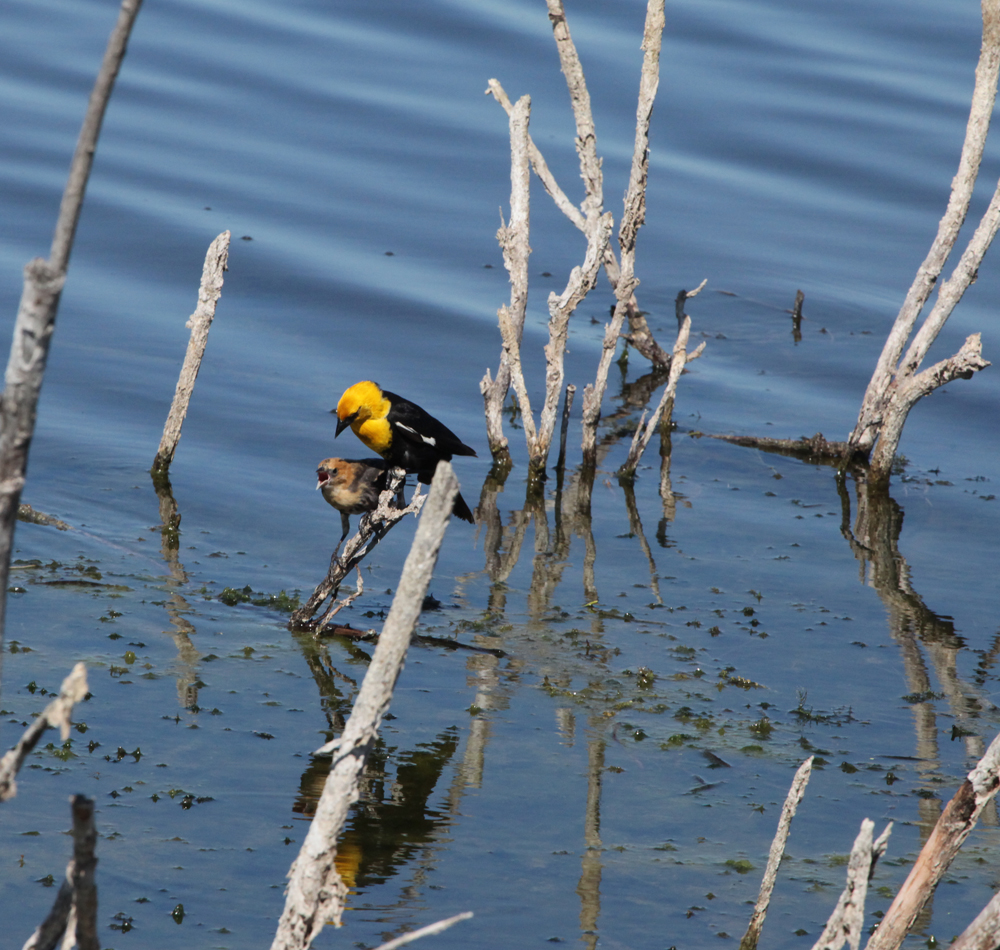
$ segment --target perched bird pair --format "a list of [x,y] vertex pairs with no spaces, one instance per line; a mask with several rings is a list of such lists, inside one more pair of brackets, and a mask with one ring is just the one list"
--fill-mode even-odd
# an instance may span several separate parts
[[[328,459],[321,463],[318,472],[318,485],[327,501],[341,512],[345,535],[348,530],[348,515],[374,509],[385,486],[388,468],[399,466],[409,473],[416,473],[420,482],[430,485],[438,461],[451,460],[454,455],[475,456],[476,452],[464,443],[449,429],[419,406],[395,394],[381,389],[374,381],[363,381],[353,385],[344,392],[335,411],[338,418],[336,436],[349,426],[367,447],[378,453],[382,458],[356,460]],[[460,493],[453,504],[453,514],[470,523],[474,523],[472,513]]]

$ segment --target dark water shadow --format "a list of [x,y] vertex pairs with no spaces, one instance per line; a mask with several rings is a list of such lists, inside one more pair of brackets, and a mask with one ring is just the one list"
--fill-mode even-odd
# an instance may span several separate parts
[[192,709],[198,706],[199,666],[202,655],[191,639],[198,632],[186,616],[195,612],[180,591],[189,581],[188,573],[179,558],[181,514],[173,495],[168,473],[150,473],[159,504],[161,542],[161,556],[169,571],[166,580],[168,599],[164,604],[173,630],[166,632],[173,638],[177,651],[175,671],[178,702],[184,709]]

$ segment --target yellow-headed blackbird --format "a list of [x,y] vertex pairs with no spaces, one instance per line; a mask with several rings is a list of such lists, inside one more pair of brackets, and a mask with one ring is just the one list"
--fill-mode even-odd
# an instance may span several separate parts
[[324,498],[329,504],[341,512],[343,531],[341,542],[349,532],[349,515],[372,511],[377,507],[381,492],[385,490],[389,465],[380,458],[353,460],[334,458],[328,458],[319,463],[317,471],[317,488],[321,490]]
[[[380,454],[390,466],[402,466],[407,472],[416,473],[420,482],[430,485],[438,461],[451,460],[454,455],[475,456],[476,452],[464,443],[448,428],[417,405],[395,394],[381,389],[374,381],[363,381],[353,385],[344,392],[335,411],[338,417],[337,436],[348,425],[367,447]],[[453,507],[453,514],[473,524],[472,511],[459,493]]]

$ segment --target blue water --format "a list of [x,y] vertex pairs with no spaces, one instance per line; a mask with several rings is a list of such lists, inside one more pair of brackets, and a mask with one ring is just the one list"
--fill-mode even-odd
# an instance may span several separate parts
[[[900,449],[908,463],[891,490],[905,517],[898,545],[914,595],[942,622],[911,635],[898,627],[841,533],[841,503],[831,469],[691,436],[689,432],[846,437],[888,328],[938,226],[963,137],[981,32],[977,3],[811,4],[702,0],[669,4],[651,141],[648,208],[638,247],[639,302],[664,347],[671,345],[675,294],[709,280],[687,309],[707,350],[680,381],[672,446],[676,517],[664,520],[654,441],[635,485],[648,559],[614,477],[628,446],[613,440],[593,489],[594,605],[579,524],[556,551],[554,499],[548,492],[548,538],[522,516],[526,455],[520,430],[507,429],[516,466],[498,500],[513,564],[491,578],[485,529],[451,524],[431,590],[446,607],[425,617],[420,631],[506,651],[503,659],[423,645],[412,650],[367,788],[342,849],[355,891],[342,933],[327,931],[316,946],[365,945],[467,909],[477,917],[434,939],[439,946],[525,946],[553,939],[589,947],[705,947],[742,936],[792,770],[814,749],[822,759],[796,821],[764,937],[773,947],[811,947],[843,884],[841,865],[863,817],[897,822],[868,910],[885,910],[939,809],[997,730],[995,543],[998,531],[997,375],[991,369],[925,399],[911,414]],[[55,895],[37,881],[65,866],[66,797],[80,789],[98,798],[101,933],[104,946],[268,947],[321,770],[310,756],[348,712],[370,649],[328,644],[329,677],[272,610],[217,602],[223,586],[308,592],[324,572],[340,523],[312,487],[316,462],[332,454],[367,455],[348,432],[335,442],[331,410],[346,385],[371,377],[435,413],[480,453],[455,465],[471,504],[490,468],[477,383],[500,356],[495,312],[509,292],[495,233],[510,201],[506,115],[482,90],[496,77],[511,96],[532,95],[531,133],[567,194],[581,199],[572,118],[543,2],[333,3],[146,1],[108,111],[59,313],[23,500],[74,525],[72,532],[19,524],[15,570],[1,704],[8,745],[77,659],[89,663],[92,693],[67,760],[41,749],[0,814],[4,929],[23,943]],[[46,254],[81,116],[117,7],[106,0],[7,0],[0,35],[0,309],[10,333],[25,261]],[[567,12],[592,94],[608,209],[618,213],[631,158],[644,5],[572,2]],[[160,551],[158,503],[147,474],[175,385],[206,246],[222,229],[233,231],[229,273],[170,480],[183,520],[174,579]],[[582,259],[584,240],[535,183],[532,190],[531,289],[524,347],[530,397],[541,403],[547,297]],[[997,821],[987,814],[909,945],[957,935],[993,892]],[[939,360],[981,331],[987,360],[1000,281],[993,253],[931,352]],[[405,522],[374,553],[351,624],[366,628],[390,602],[414,527]],[[572,322],[566,378],[580,389],[592,377],[612,296],[602,283]],[[1000,152],[989,145],[962,245],[1000,177]],[[122,589],[45,586],[44,580],[82,578],[81,564]],[[801,343],[793,341],[788,313],[798,289],[806,293]],[[614,366],[605,414],[617,411],[622,378]],[[625,374],[632,382],[649,367],[632,351]],[[580,457],[574,423],[569,465]]]

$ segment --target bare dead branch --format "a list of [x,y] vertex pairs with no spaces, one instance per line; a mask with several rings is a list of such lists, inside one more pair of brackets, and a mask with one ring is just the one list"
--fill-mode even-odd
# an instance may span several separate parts
[[663,30],[665,25],[663,0],[648,0],[643,45],[644,54],[637,108],[636,133],[629,183],[624,202],[624,211],[619,230],[619,242],[621,250],[621,275],[615,290],[617,302],[611,323],[607,326],[595,382],[585,388],[583,404],[583,461],[585,466],[593,466],[596,461],[596,433],[610,366],[632,294],[638,282],[634,275],[636,235],[645,217],[645,189],[648,172],[648,146],[649,126],[659,80],[659,61]]
[[669,424],[679,379],[688,363],[700,357],[705,347],[705,341],[701,342],[691,354],[686,353],[691,327],[691,319],[683,310],[684,301],[697,295],[707,285],[707,278],[693,291],[681,291],[678,295],[676,305],[680,326],[670,360],[668,380],[658,405],[648,423],[644,427],[645,413],[634,435],[626,461],[620,469],[618,474],[627,477],[634,474],[643,454],[654,434],[664,420]]
[[893,393],[884,411],[879,438],[871,457],[871,469],[876,478],[880,477],[884,480],[891,468],[908,413],[921,398],[938,388],[958,378],[969,379],[974,373],[992,364],[981,357],[981,335],[977,333],[969,336],[956,354],[915,375],[905,374],[898,376],[893,387]]
[[792,820],[801,801],[810,777],[814,757],[810,756],[797,770],[792,782],[779,819],[777,830],[770,849],[769,856],[755,908],[747,929],[740,943],[740,950],[755,950],[763,927],[778,871],[784,852]]
[[[374,511],[366,513],[360,518],[356,534],[347,540],[341,554],[339,544],[333,553],[327,574],[304,605],[293,612],[288,625],[290,629],[307,629],[317,633],[325,632],[323,628],[327,618],[317,622],[312,619],[329,596],[335,597],[344,578],[355,569],[393,526],[409,514],[418,514],[427,496],[421,496],[419,482],[408,506],[398,507],[397,498],[406,477],[404,469],[398,467],[390,470],[386,490],[381,493],[378,506]],[[332,617],[337,611],[333,610],[327,616]]]
[[858,950],[864,919],[864,908],[868,885],[877,861],[884,853],[891,827],[891,823],[874,843],[871,836],[875,825],[870,819],[864,819],[849,858],[846,886],[820,938],[813,946],[813,950],[838,950],[846,941],[852,950]]
[[440,461],[385,625],[339,744],[314,817],[301,850],[290,870],[286,903],[271,950],[302,950],[309,947],[328,919],[339,925],[347,890],[335,867],[336,843],[351,804],[357,800],[360,775],[389,705],[436,561],[459,484],[449,463]]
[[949,950],[994,950],[1000,943],[1000,893],[997,893],[964,932],[950,945]]
[[204,262],[196,309],[185,325],[191,330],[188,346],[160,443],[151,471],[155,474],[167,472],[174,456],[207,343],[208,336],[224,281],[223,275],[227,268],[231,232],[227,230],[218,235],[209,247]]
[[865,950],[897,950],[924,905],[974,826],[983,808],[995,795],[1000,784],[1000,736],[999,734],[943,811],[908,876],[867,945]]
[[403,935],[380,945],[374,950],[394,950],[423,937],[440,933],[461,921],[469,919],[474,916],[472,912],[464,912]]
[[510,304],[501,307],[497,314],[504,344],[495,380],[488,369],[479,387],[484,397],[488,439],[491,452],[495,458],[506,453],[508,442],[502,431],[502,409],[509,387],[513,383],[521,411],[526,420],[526,435],[530,444],[534,437],[534,423],[520,365],[520,346],[527,302],[530,213],[530,181],[528,128],[530,117],[530,96],[523,96],[510,112],[511,166],[511,205],[509,225],[504,225],[501,215],[501,227],[497,234],[511,286]]
[[88,692],[86,669],[84,663],[77,663],[62,684],[58,696],[48,704],[42,713],[25,731],[17,743],[0,760],[0,802],[13,798],[17,793],[16,776],[25,758],[33,749],[44,732],[49,728],[59,728],[63,743],[69,738],[73,706],[84,699]]
[[23,950],[53,950],[62,941],[62,947],[77,947],[81,950],[101,950],[96,928],[97,900],[96,882],[94,877],[97,863],[95,848],[97,836],[94,821],[94,800],[77,794],[71,800],[73,847],[73,857],[68,864],[65,877],[49,914],[24,945]]
[[[7,591],[14,526],[27,465],[27,458],[34,429],[39,395],[72,245],[105,111],[126,50],[129,35],[142,0],[123,0],[117,23],[112,32],[92,91],[61,203],[48,261],[36,257],[24,269],[24,286],[15,324],[4,389],[0,402],[0,591]],[[2,653],[6,598],[0,594],[0,649]]]
[[855,451],[868,455],[877,439],[882,437],[882,420],[893,398],[892,380],[899,374],[912,375],[954,307],[975,276],[985,251],[996,232],[1000,216],[997,192],[952,276],[940,290],[938,300],[901,363],[900,358],[919,315],[927,301],[952,250],[966,216],[978,173],[995,101],[1000,64],[1000,0],[982,0],[983,38],[964,144],[946,211],[939,224],[938,232],[926,258],[919,268],[885,344],[866,392],[855,428],[848,441]]
[[589,94],[580,60],[571,36],[562,0],[547,0],[548,14],[550,19],[563,73],[565,77],[572,105],[577,132],[576,147],[580,162],[581,175],[585,186],[585,196],[581,209],[586,220],[588,236],[596,220],[601,216],[603,207],[603,179],[600,160],[596,150],[596,135]]

